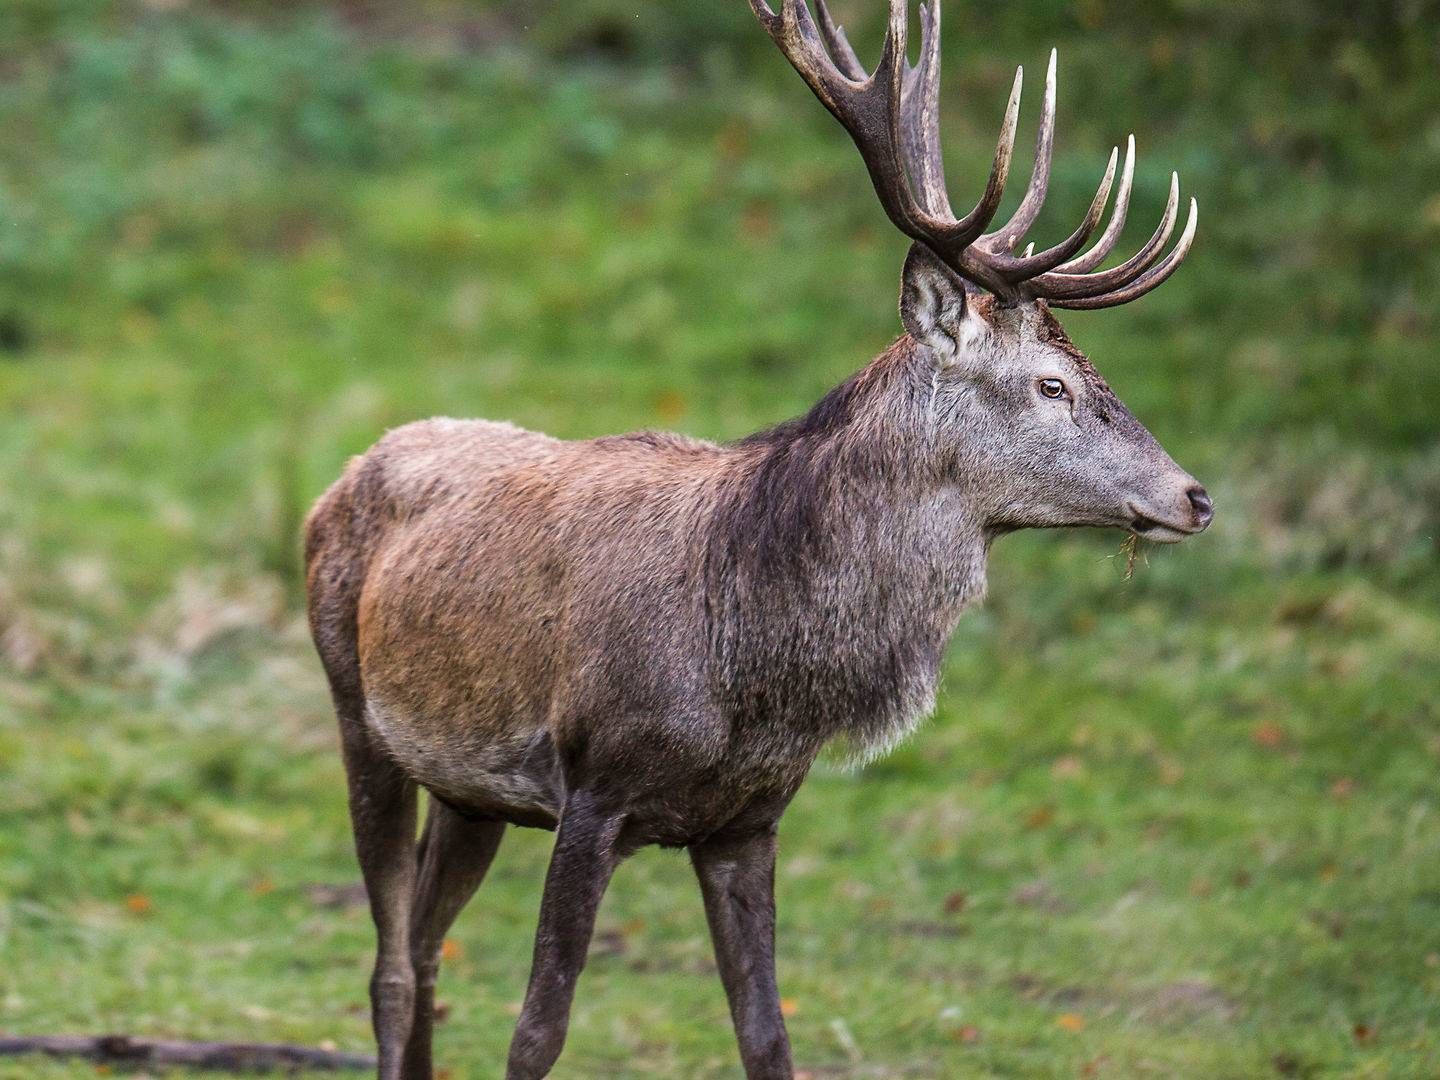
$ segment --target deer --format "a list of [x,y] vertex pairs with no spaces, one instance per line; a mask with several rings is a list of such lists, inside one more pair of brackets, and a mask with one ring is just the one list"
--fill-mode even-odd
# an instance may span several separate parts
[[[1057,320],[1053,309],[1099,309],[1131,302],[1166,281],[1191,249],[1198,215],[1194,198],[1177,243],[1178,176],[1157,229],[1132,257],[1102,270],[1124,227],[1134,176],[1134,138],[1128,139],[1111,216],[1091,247],[1117,177],[1117,147],[1081,225],[1052,248],[1018,247],[1047,199],[1055,119],[1055,53],[1051,51],[1031,177],[1013,216],[992,230],[1013,155],[1023,70],[1017,70],[987,182],[975,207],[957,218],[947,197],[939,130],[940,0],[921,6],[917,63],[907,53],[908,0],[891,0],[881,60],[868,73],[823,2],[749,0],[758,22],[855,143],[885,214],[911,243],[900,276],[901,337],[800,417],[727,445],[652,431],[567,442],[501,422],[437,418],[392,429],[321,496],[305,523],[309,622],[337,712],[354,839],[378,939],[370,992],[380,1080],[429,1080],[435,983],[444,935],[484,878],[508,826],[554,830],[528,984],[505,1064],[508,1080],[546,1077],[559,1057],[601,899],[619,863],[645,845],[685,849],[693,866],[748,1080],[792,1078],[792,1057],[776,983],[774,882],[778,822],[823,748],[838,741],[874,757],[907,736],[933,707],[945,645],[963,612],[983,597],[992,542],[1018,529],[1098,526],[1169,544],[1205,530],[1214,515],[1210,497],[1125,407]],[[417,843],[419,790],[429,806]]]

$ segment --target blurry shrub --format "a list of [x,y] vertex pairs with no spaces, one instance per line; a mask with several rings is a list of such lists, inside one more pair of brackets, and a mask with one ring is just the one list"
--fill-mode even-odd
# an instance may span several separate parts
[[357,164],[371,163],[404,151],[425,131],[425,123],[400,106],[389,82],[372,78],[364,65],[356,64],[348,41],[326,22],[302,23],[283,37],[262,33],[239,24],[209,19],[159,20],[144,33],[122,39],[88,36],[71,42],[59,82],[51,88],[77,120],[105,114],[105,106],[124,94],[145,111],[133,121],[145,124],[154,136],[192,145],[247,131],[264,132],[267,144],[294,155]]
[[1440,552],[1440,444],[1428,452],[1393,460],[1381,457],[1368,450],[1341,448],[1322,435],[1303,445],[1287,442],[1267,448],[1267,462],[1251,468],[1252,486],[1247,502],[1256,519],[1248,524],[1269,556],[1281,565],[1311,569],[1361,568],[1385,572],[1393,581],[1433,569]]
[[37,48],[75,32],[92,31],[101,26],[112,25],[133,8],[122,0],[6,0],[0,7],[0,41],[4,41],[7,53],[4,63],[12,64],[19,58],[20,50]]

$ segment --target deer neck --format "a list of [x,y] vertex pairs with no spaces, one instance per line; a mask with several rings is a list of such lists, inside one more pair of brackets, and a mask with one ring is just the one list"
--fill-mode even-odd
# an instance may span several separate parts
[[925,442],[933,382],[904,340],[826,398],[805,416],[739,445],[739,468],[719,513],[707,561],[708,611],[718,684],[742,722],[820,740],[843,735],[863,753],[875,753],[904,735],[932,706],[943,648],[963,609],[984,594],[988,537],[964,487],[940,480]]

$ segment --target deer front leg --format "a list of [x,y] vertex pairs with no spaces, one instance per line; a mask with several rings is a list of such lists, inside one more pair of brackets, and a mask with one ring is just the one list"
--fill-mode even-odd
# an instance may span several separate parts
[[776,838],[773,828],[742,840],[715,840],[691,846],[690,853],[701,887],[721,977],[726,991],[747,1080],[791,1080],[793,1073],[789,1043],[782,1016],[775,974],[774,941],[775,928],[774,885]]
[[599,904],[619,857],[616,846],[624,817],[603,809],[589,793],[575,790],[566,799],[545,884],[531,972],[523,1008],[509,1050],[506,1080],[538,1080],[547,1075],[559,1056],[565,1040],[576,983],[585,962]]

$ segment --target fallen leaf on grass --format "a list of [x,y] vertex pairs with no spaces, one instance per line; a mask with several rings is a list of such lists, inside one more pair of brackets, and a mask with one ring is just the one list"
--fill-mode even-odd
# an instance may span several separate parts
[[791,1017],[797,1014],[799,1010],[799,1005],[797,1000],[793,998],[782,998],[780,1004],[782,1015],[786,1017]]
[[1374,1040],[1376,1032],[1374,1026],[1364,1023],[1357,1023],[1353,1029],[1353,1035],[1357,1043],[1368,1044]]
[[968,901],[968,894],[963,890],[956,890],[948,895],[943,902],[943,910],[945,914],[960,914],[965,908]]
[[144,894],[136,893],[126,897],[124,902],[126,910],[130,913],[136,915],[149,915],[153,910],[154,904],[149,897]]
[[1078,1014],[1072,1013],[1065,1013],[1057,1017],[1056,1025],[1062,1029],[1069,1032],[1078,1032],[1084,1029],[1086,1023],[1084,1017]]
[[451,938],[447,938],[443,940],[441,948],[441,958],[445,961],[452,961],[460,959],[464,954],[463,946],[457,941]]
[[1024,818],[1024,828],[1031,831],[1045,827],[1053,822],[1055,815],[1054,807],[1048,806],[1041,806],[1030,811]]
[[1266,749],[1277,749],[1284,745],[1286,738],[1285,730],[1275,721],[1262,721],[1253,728],[1251,735],[1252,740],[1256,745]]

